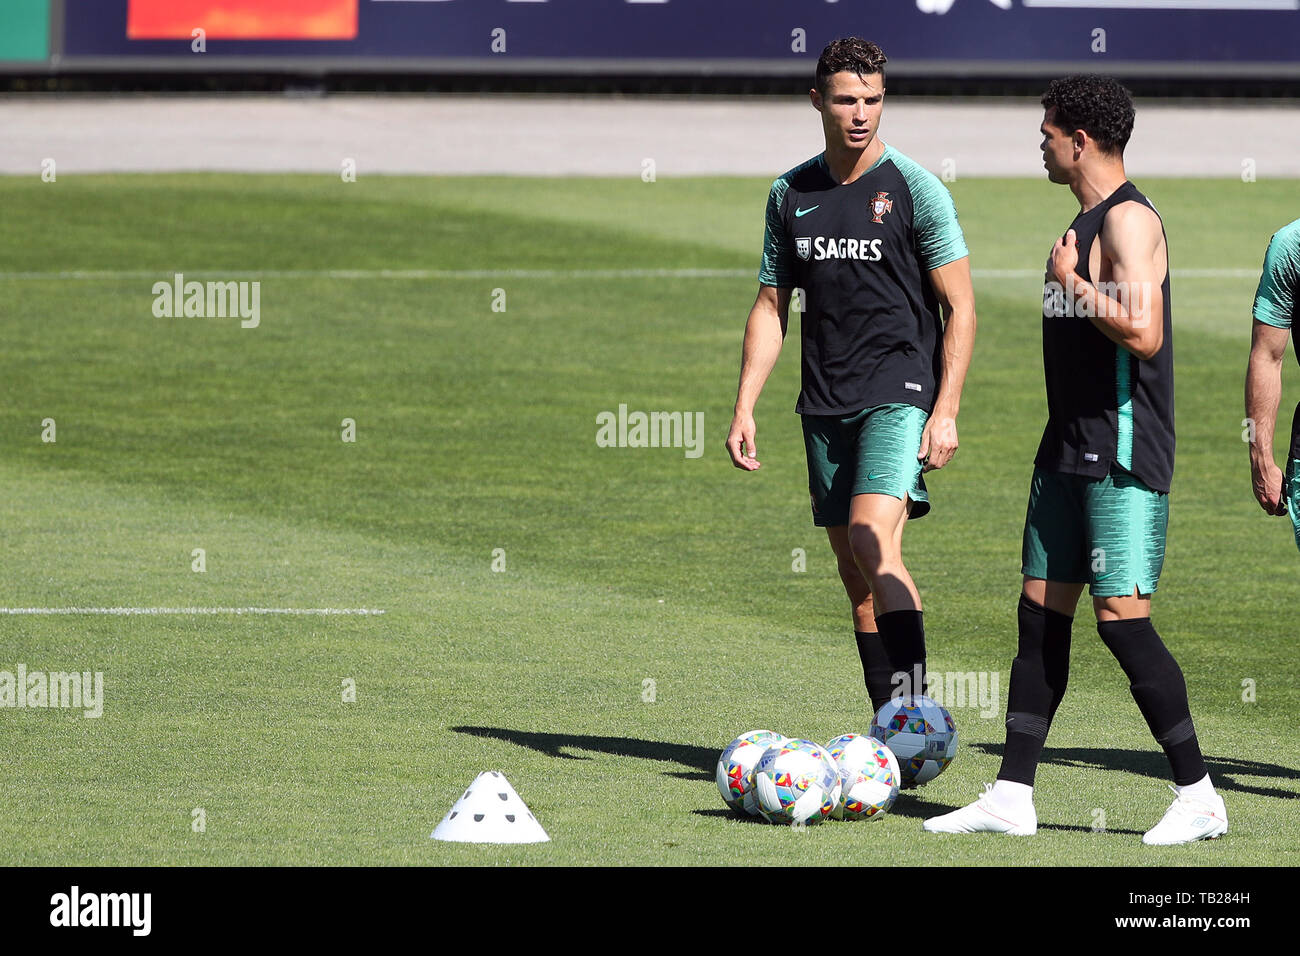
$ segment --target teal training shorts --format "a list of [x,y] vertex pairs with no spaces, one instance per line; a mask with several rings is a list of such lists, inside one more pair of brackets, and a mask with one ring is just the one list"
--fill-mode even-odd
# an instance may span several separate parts
[[885,404],[868,408],[847,416],[802,415],[814,524],[820,528],[848,525],[851,499],[854,495],[878,493],[913,501],[909,516],[918,519],[930,510],[928,495],[921,475],[923,464],[917,457],[928,413],[917,407],[906,404]]
[[1168,495],[1154,491],[1130,473],[1114,469],[1102,479],[1035,469],[1032,480],[1022,546],[1022,573],[1029,577],[1068,583],[1087,583],[1094,598],[1154,593],[1163,564],[1168,517]]

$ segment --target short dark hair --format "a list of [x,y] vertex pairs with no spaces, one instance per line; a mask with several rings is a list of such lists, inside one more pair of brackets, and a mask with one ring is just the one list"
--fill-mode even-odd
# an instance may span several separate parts
[[1056,109],[1051,124],[1071,134],[1082,128],[1106,154],[1122,155],[1133,128],[1135,111],[1130,92],[1114,78],[1098,74],[1075,74],[1051,81],[1040,102],[1047,109]]
[[888,59],[881,48],[874,43],[855,37],[845,37],[834,40],[824,48],[818,60],[815,76],[815,86],[820,95],[826,95],[828,77],[839,72],[851,72],[861,76],[879,74],[884,83],[884,67]]

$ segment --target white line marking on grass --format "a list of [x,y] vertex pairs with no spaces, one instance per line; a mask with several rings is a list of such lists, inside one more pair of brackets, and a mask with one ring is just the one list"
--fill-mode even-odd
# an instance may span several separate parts
[[0,614],[17,615],[97,615],[120,616],[147,615],[260,615],[331,616],[337,615],[358,616],[370,616],[383,615],[386,610],[362,608],[276,608],[254,607],[197,607],[181,608],[147,607],[0,607]]
[[[1180,269],[1174,268],[1171,276],[1176,279],[1259,279],[1260,269],[1232,268],[1196,268]],[[1011,279],[1042,278],[1045,270],[1023,269],[972,269],[972,277],[983,279]]]
[[[609,279],[672,278],[676,279],[757,278],[753,269],[711,269],[629,268],[625,269],[507,269],[451,270],[422,269],[404,270],[374,269],[272,270],[234,271],[207,270],[200,274],[220,276],[222,280],[241,279],[434,280],[535,278],[542,279]],[[0,281],[74,281],[157,280],[170,278],[158,270],[74,270],[45,272],[0,272]],[[1244,268],[1192,268],[1172,270],[1174,277],[1184,279],[1235,279],[1258,278],[1260,270]],[[1024,279],[1041,277],[1044,271],[1032,269],[972,269],[976,279]]]

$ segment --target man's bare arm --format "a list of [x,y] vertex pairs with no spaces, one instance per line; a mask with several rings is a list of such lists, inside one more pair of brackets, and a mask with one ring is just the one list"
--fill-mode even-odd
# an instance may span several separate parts
[[941,378],[933,409],[924,430],[918,455],[923,460],[927,460],[925,471],[941,468],[950,461],[959,444],[956,423],[965,379],[970,363],[977,324],[974,297],[968,257],[963,257],[930,271],[930,279],[939,302],[945,322],[943,338]]
[[747,320],[742,353],[742,363],[736,404],[726,446],[734,465],[745,470],[755,470],[761,466],[756,456],[754,408],[764,386],[779,356],[788,326],[788,310],[792,289],[761,285]]
[[1109,339],[1145,361],[1153,358],[1163,345],[1163,297],[1161,288],[1165,264],[1158,252],[1163,235],[1158,216],[1148,207],[1136,202],[1124,202],[1109,210],[1098,239],[1103,259],[1110,262],[1114,290],[1100,289],[1077,274],[1077,240],[1073,229],[1054,246],[1049,266],[1054,277],[1075,300],[1077,313],[1089,315],[1093,324]]
[[1254,439],[1249,446],[1253,490],[1258,503],[1269,515],[1284,515],[1287,507],[1282,499],[1283,476],[1274,459],[1273,438],[1282,389],[1282,368],[1289,331],[1257,321],[1253,323],[1252,340],[1245,387],[1245,410],[1247,418],[1253,422]]

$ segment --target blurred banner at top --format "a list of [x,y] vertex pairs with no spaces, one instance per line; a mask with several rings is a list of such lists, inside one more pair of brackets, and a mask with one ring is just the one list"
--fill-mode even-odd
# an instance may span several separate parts
[[202,56],[237,70],[241,58],[308,60],[327,67],[460,72],[564,71],[780,75],[809,74],[823,45],[840,35],[862,35],[880,44],[890,57],[890,71],[912,75],[1009,75],[1083,69],[1162,75],[1190,75],[1218,69],[1229,75],[1300,76],[1300,0],[62,0],[62,57],[71,66],[81,57],[104,65],[120,59],[122,68],[201,68],[191,39],[204,35]]
[[49,42],[50,10],[49,0],[0,0],[0,61],[43,61],[48,59],[50,51]]
[[279,39],[346,40],[357,36],[358,0],[208,0],[128,0],[126,36],[130,39],[191,39],[194,27],[202,26],[210,39]]

